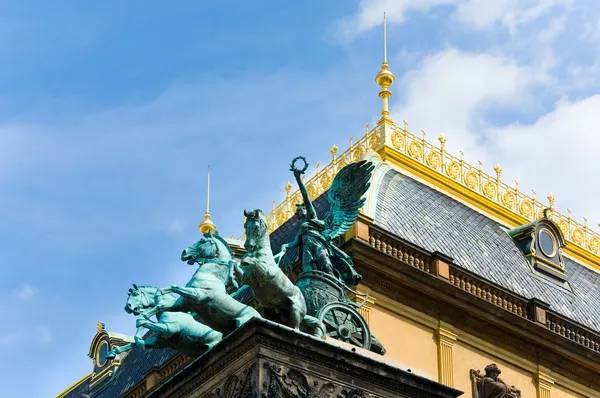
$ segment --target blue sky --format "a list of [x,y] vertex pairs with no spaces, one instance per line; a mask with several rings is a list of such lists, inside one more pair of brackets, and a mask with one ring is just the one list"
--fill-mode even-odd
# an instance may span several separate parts
[[596,204],[600,114],[600,5],[590,0],[496,0],[494,8],[485,0],[439,0],[292,2],[103,1],[9,2],[0,0],[0,243],[0,318],[0,348],[7,359],[0,364],[0,389],[5,397],[50,397],[91,370],[91,361],[86,355],[98,321],[104,321],[108,330],[133,334],[135,319],[122,310],[130,283],[160,285],[186,282],[194,269],[178,260],[182,249],[200,238],[195,226],[203,219],[206,167],[212,165],[212,215],[223,235],[240,234],[243,208],[271,209],[271,201],[283,199],[285,183],[291,178],[287,165],[297,154],[326,164],[332,143],[345,150],[350,136],[360,137],[366,124],[378,120],[380,105],[374,78],[381,64],[381,15],[388,12],[388,61],[397,78],[390,107],[397,122],[406,119],[414,132],[424,128],[432,139],[443,132],[453,153],[462,148],[468,161],[483,160],[486,171],[501,162],[506,180],[519,179],[521,189],[536,189],[541,197],[552,191],[561,210],[572,207],[575,217],[587,216],[594,227],[600,218]]

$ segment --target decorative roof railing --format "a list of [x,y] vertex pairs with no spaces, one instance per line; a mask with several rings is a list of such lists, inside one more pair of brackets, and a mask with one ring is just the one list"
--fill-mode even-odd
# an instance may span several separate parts
[[460,158],[448,153],[446,149],[446,140],[442,135],[438,138],[440,146],[436,146],[426,141],[424,131],[422,137],[418,137],[414,134],[409,132],[405,123],[402,129],[395,124],[391,140],[394,149],[435,171],[446,176],[472,191],[477,193],[501,206],[505,209],[530,221],[541,218],[546,207],[550,209],[549,215],[558,225],[567,241],[591,252],[597,255],[600,251],[600,234],[590,229],[587,225],[587,220],[582,224],[573,220],[569,210],[566,216],[555,211],[554,206],[555,199],[552,194],[548,195],[549,206],[544,204],[535,198],[535,190],[532,196],[527,195],[519,189],[518,182],[515,180],[515,188],[510,186],[501,180],[502,170],[498,164],[494,168],[495,175],[490,175],[483,171],[481,162],[475,167],[465,162],[462,153]]
[[[338,155],[335,144],[330,151],[332,156],[331,162],[322,169],[318,163],[316,174],[305,183],[310,196],[315,199],[329,188],[337,172],[347,164],[358,160],[369,150],[378,151],[383,147],[382,143],[387,141],[389,146],[404,157],[407,162],[413,161],[455,182],[470,191],[500,206],[504,212],[510,213],[528,221],[542,218],[544,209],[549,208],[549,215],[558,225],[568,243],[572,244],[597,256],[600,254],[600,234],[589,228],[585,217],[583,224],[572,219],[570,209],[566,215],[556,212],[554,208],[554,198],[552,194],[547,195],[548,204],[544,204],[535,197],[535,190],[531,196],[521,191],[516,180],[514,188],[501,180],[502,170],[499,165],[495,166],[493,175],[484,172],[481,160],[476,167],[464,161],[462,151],[459,158],[446,151],[446,137],[438,136],[439,146],[432,144],[425,139],[425,131],[420,137],[408,130],[406,121],[402,127],[395,124],[380,123],[371,129],[367,126],[365,135],[354,143],[351,138],[349,148]],[[298,190],[291,192],[292,186],[289,182],[285,188],[286,197],[278,206],[274,200],[271,212],[266,215],[270,231],[274,230],[293,216],[296,204],[302,201]],[[383,139],[385,128],[392,132],[388,140]],[[485,212],[486,208],[480,209]]]
[[388,255],[409,266],[416,268],[433,277],[445,279],[458,289],[468,293],[513,314],[518,317],[530,320],[540,326],[595,352],[600,354],[600,333],[565,317],[561,315],[549,307],[543,309],[544,321],[540,322],[535,318],[539,315],[534,311],[530,311],[536,305],[536,299],[529,300],[475,274],[469,272],[453,263],[448,264],[448,275],[444,277],[436,274],[433,263],[435,259],[433,254],[421,248],[412,246],[384,230],[373,225],[369,225],[368,238],[368,244],[378,251]]

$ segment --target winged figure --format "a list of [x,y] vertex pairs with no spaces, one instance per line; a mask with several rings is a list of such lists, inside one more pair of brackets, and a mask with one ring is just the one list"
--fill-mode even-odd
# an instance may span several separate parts
[[[283,253],[290,248],[299,248],[304,270],[316,270],[328,273],[337,277],[348,286],[356,286],[360,281],[362,276],[357,273],[349,256],[332,243],[333,239],[344,234],[354,223],[366,198],[362,198],[370,185],[370,180],[374,166],[372,162],[364,160],[347,165],[338,172],[328,192],[329,211],[324,220],[319,219],[301,177],[307,169],[308,165],[303,157],[297,157],[290,166],[300,190],[304,202],[297,205],[296,215],[301,223],[299,232],[293,241],[282,246]],[[301,169],[296,168],[295,164],[297,160],[303,160],[305,166]]]

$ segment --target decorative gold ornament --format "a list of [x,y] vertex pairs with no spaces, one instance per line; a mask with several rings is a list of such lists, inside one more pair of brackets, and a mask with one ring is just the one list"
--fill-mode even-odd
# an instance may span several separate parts
[[513,192],[505,191],[502,196],[502,203],[507,207],[512,209],[515,206],[516,198]]
[[582,229],[580,228],[576,228],[572,233],[572,241],[578,245],[583,246],[585,237],[585,235]]
[[441,165],[441,158],[439,154],[433,150],[431,150],[426,157],[426,164],[434,169],[438,169]]
[[460,168],[459,164],[453,161],[446,166],[446,172],[449,177],[455,180],[458,180],[460,176]]
[[441,149],[444,150],[445,148],[445,147],[447,140],[443,135],[441,135],[438,137],[439,143],[440,141]]
[[492,199],[496,197],[497,191],[496,185],[491,181],[488,179],[486,183],[483,186],[483,194],[487,197]]
[[404,152],[405,144],[404,138],[402,134],[396,129],[392,134],[391,138],[392,144],[394,148],[401,152]]
[[422,145],[418,142],[414,140],[412,141],[411,141],[408,147],[408,152],[411,157],[415,159],[421,159],[423,154],[423,149]]
[[378,149],[380,142],[380,137],[378,133],[376,131],[375,134],[374,132],[369,140],[369,148],[374,151],[375,151]]
[[355,149],[354,149],[352,158],[354,162],[356,162],[360,161],[365,152],[364,147],[363,149],[362,145],[356,145]]
[[594,236],[588,242],[588,247],[592,252],[597,253],[600,251],[600,240],[598,237]]
[[476,190],[478,186],[478,177],[476,173],[472,170],[470,170],[465,174],[464,181],[466,186],[474,190]]
[[498,164],[494,167],[494,171],[496,172],[496,178],[499,179],[500,179],[503,170]]
[[345,167],[348,163],[345,156],[343,156],[340,160],[338,164],[338,169],[340,170]]
[[558,226],[561,231],[566,239],[568,237],[569,233],[569,227],[567,222],[566,221],[561,219],[558,223]]
[[309,195],[311,199],[315,199],[317,197],[318,193],[318,191],[315,183],[313,182],[312,182],[308,185],[307,190]]
[[286,216],[284,212],[281,210],[279,210],[276,215],[276,221],[278,225],[279,225],[283,224],[286,220]]
[[555,198],[554,197],[552,193],[550,193],[547,198],[548,198],[550,206],[551,211],[554,207]]
[[328,172],[324,172],[320,180],[320,186],[323,191],[327,190],[330,187],[332,180],[331,174]]
[[531,201],[527,200],[522,200],[519,206],[519,212],[525,217],[530,219],[533,214],[533,204]]

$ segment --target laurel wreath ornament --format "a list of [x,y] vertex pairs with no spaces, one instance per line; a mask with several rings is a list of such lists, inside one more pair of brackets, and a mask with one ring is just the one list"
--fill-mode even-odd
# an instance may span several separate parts
[[[309,165],[308,164],[304,156],[299,156],[295,158],[292,161],[290,170],[293,172],[297,171],[301,173],[299,174],[304,174],[308,168]],[[296,162],[301,159],[304,164],[304,166],[300,169],[296,167]]]

